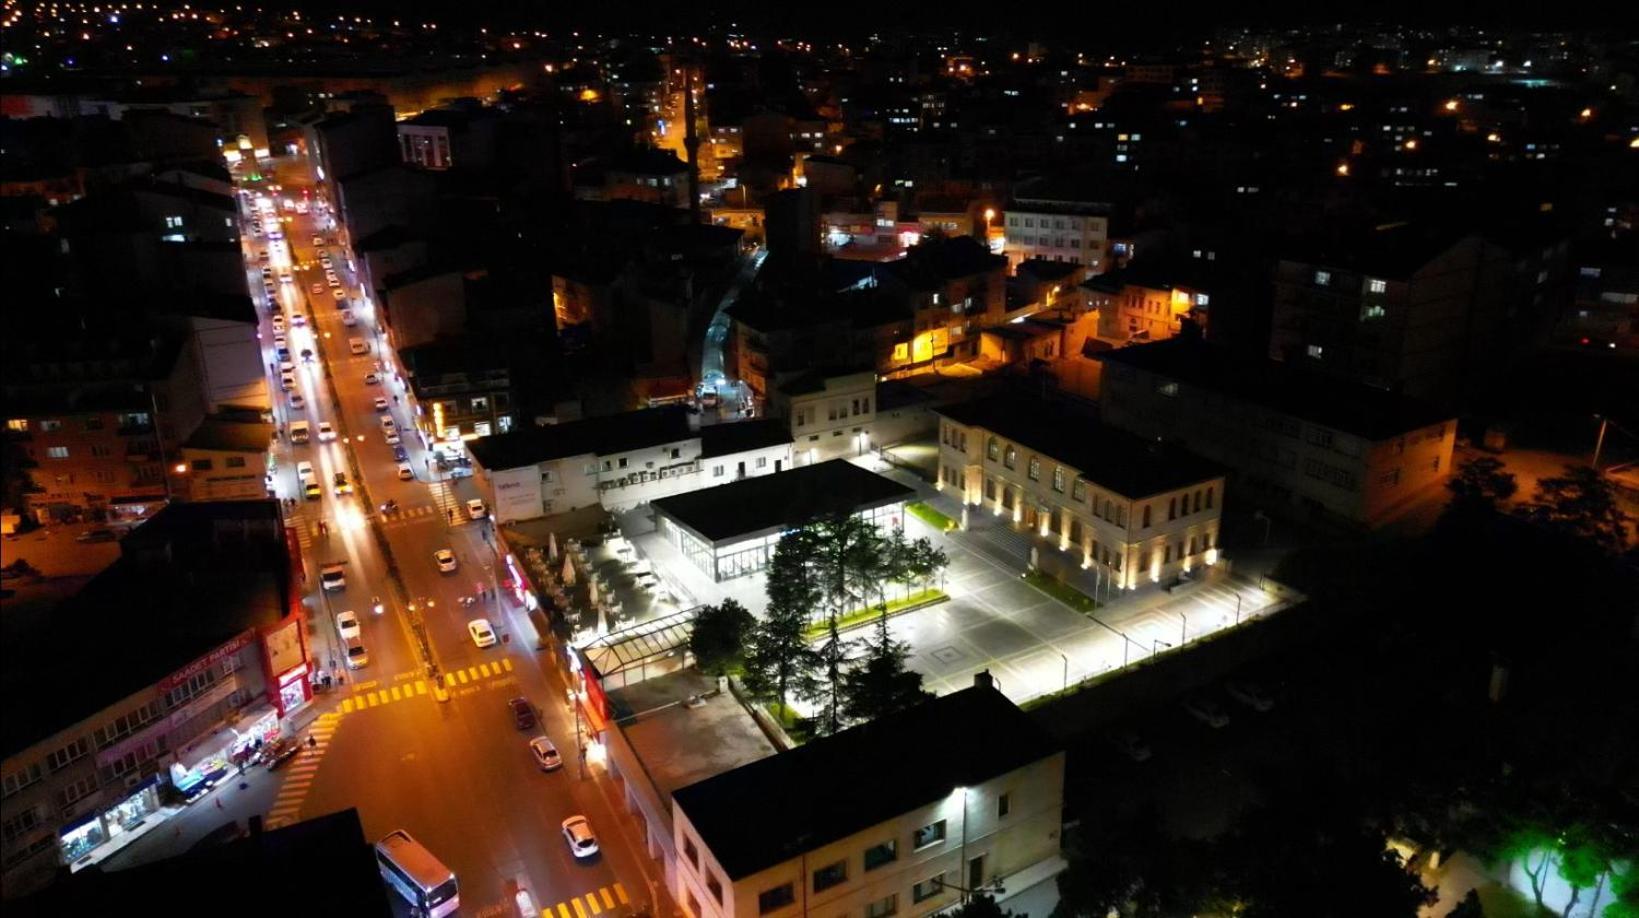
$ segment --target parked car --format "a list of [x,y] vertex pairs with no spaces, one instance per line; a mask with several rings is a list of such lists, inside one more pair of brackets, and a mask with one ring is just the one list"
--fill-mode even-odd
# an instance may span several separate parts
[[516,728],[520,730],[529,730],[535,727],[537,720],[535,711],[529,701],[522,696],[509,699],[508,705],[514,718]]
[[1258,712],[1267,712],[1273,708],[1274,702],[1270,696],[1254,683],[1242,680],[1232,680],[1226,683],[1226,692],[1237,701]]
[[562,767],[562,759],[556,747],[548,737],[543,735],[532,738],[528,743],[532,756],[542,771],[553,771]]
[[487,507],[481,499],[471,499],[466,502],[466,509],[470,519],[475,520],[479,520],[484,518],[488,515]]
[[376,411],[381,412],[389,411],[390,404],[387,398],[383,397],[377,397],[373,400],[373,404]]
[[364,383],[368,385],[375,385],[380,383],[380,375],[374,372],[368,372],[364,378]]
[[327,421],[321,421],[318,426],[318,434],[320,442],[335,440],[337,435],[332,425]]
[[1219,729],[1229,724],[1230,718],[1215,701],[1207,697],[1198,695],[1185,700],[1183,704],[1184,709],[1193,717],[1215,729]]
[[280,737],[264,748],[262,755],[268,769],[275,770],[299,752],[302,746],[294,737]]
[[488,620],[483,618],[479,618],[469,621],[468,626],[469,634],[477,647],[485,648],[495,645],[497,641],[494,630]]
[[402,463],[408,460],[408,451],[401,445],[393,445],[392,447],[395,460]]
[[323,283],[315,281],[310,286],[310,290],[314,295],[318,295],[324,292],[325,287]]
[[346,585],[344,568],[340,563],[321,566],[321,584],[324,591],[344,590]]
[[397,467],[397,476],[399,480],[407,481],[414,480],[414,472],[410,465],[406,463],[400,462]]
[[346,640],[360,637],[360,626],[356,615],[352,610],[337,613],[336,620],[338,631],[342,640]]
[[90,529],[85,531],[76,536],[76,541],[83,543],[112,542],[118,540],[118,535],[114,530],[105,527]]
[[587,818],[575,814],[562,822],[562,832],[573,855],[577,858],[586,858],[597,854],[599,850],[598,843]]
[[291,409],[297,410],[301,410],[305,408],[305,397],[299,392],[292,392],[289,397],[289,405]]

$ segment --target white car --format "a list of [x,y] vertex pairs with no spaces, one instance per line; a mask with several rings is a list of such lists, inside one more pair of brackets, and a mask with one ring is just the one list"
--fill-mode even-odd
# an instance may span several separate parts
[[399,480],[405,481],[414,480],[414,471],[408,463],[399,463],[397,467],[397,476]]
[[285,334],[281,333],[276,333],[273,340],[275,348],[288,348],[288,340]]
[[286,322],[282,313],[276,313],[272,318],[272,326],[276,333],[283,332],[286,327]]
[[552,771],[561,768],[563,763],[560,754],[549,738],[543,735],[532,738],[528,744],[533,757],[542,771]]
[[300,392],[292,392],[289,397],[289,405],[292,410],[301,410],[305,408],[305,398]]
[[321,421],[318,426],[318,437],[321,442],[335,440],[337,435],[332,425],[327,421]]
[[391,415],[382,415],[378,420],[383,431],[391,433],[396,430],[396,422]]
[[381,412],[388,411],[390,403],[386,397],[377,397],[373,400],[373,404],[376,411]]
[[457,560],[455,554],[449,549],[445,548],[435,551],[434,556],[439,571],[445,573],[453,572],[457,570]]
[[469,634],[477,647],[485,648],[495,645],[497,640],[494,630],[488,620],[483,618],[470,620],[467,626]]
[[321,567],[321,584],[324,591],[341,590],[345,589],[346,583],[344,569],[341,564],[332,564]]
[[366,373],[363,382],[368,385],[375,385],[380,383],[380,375],[374,372]]
[[311,462],[307,461],[301,461],[297,463],[296,470],[299,479],[307,479],[313,477],[314,473],[314,468]]
[[358,638],[361,636],[360,627],[356,614],[351,610],[338,613],[336,617],[337,628],[341,638],[345,640]]
[[316,247],[321,247],[324,245],[324,241],[322,237],[318,236],[314,236],[312,239],[312,245]]
[[301,312],[296,312],[292,314],[291,322],[293,326],[298,326],[298,327],[307,325],[307,317],[305,313]]
[[394,446],[401,444],[402,440],[396,431],[388,430],[385,434],[384,440],[387,445]]
[[597,840],[585,816],[576,815],[568,818],[562,824],[563,834],[572,853],[577,858],[586,858],[597,854],[599,850]]
[[466,508],[469,518],[473,520],[480,520],[487,516],[487,507],[481,499],[471,499],[466,502]]

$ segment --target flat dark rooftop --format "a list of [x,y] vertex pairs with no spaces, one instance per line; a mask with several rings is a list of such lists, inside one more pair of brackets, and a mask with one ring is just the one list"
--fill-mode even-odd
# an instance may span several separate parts
[[732,483],[655,500],[650,506],[711,542],[723,542],[758,533],[799,526],[832,513],[850,513],[908,499],[915,493],[910,488],[838,458],[773,474],[746,478]]
[[273,426],[258,420],[251,422],[219,418],[205,418],[183,444],[184,448],[219,451],[261,452],[266,450],[272,440]]
[[134,902],[153,901],[156,895],[174,898],[156,911],[186,913],[193,910],[173,897],[184,896],[197,903],[230,902],[232,915],[282,918],[292,912],[290,901],[279,895],[246,895],[246,878],[298,877],[323,894],[322,914],[388,918],[394,910],[376,865],[372,842],[366,838],[357,809],[349,809],[119,871],[84,870],[37,893],[7,902],[7,914],[13,918],[57,918],[64,915],[109,915],[132,911]]
[[909,811],[939,801],[960,787],[971,786],[1059,753],[1059,746],[1039,725],[994,688],[975,686],[738,768],[675,791],[672,796],[731,879],[741,879]]
[[1192,338],[1182,337],[1164,341],[1110,350],[1096,355],[1095,360],[1130,366],[1273,409],[1298,418],[1377,442],[1417,429],[1453,419],[1453,415],[1421,400],[1317,373],[1262,357],[1249,357]]
[[78,594],[59,604],[8,610],[0,620],[0,688],[11,698],[37,697],[41,686],[51,685],[49,703],[12,704],[0,722],[0,751],[7,757],[166,677],[248,629],[277,622],[285,614],[289,562],[277,503],[268,500],[172,504],[126,536],[120,546],[122,557],[91,580]]
[[612,453],[689,439],[693,434],[689,426],[687,409],[681,406],[667,406],[552,425],[527,428],[470,441],[469,448],[480,464],[489,470],[508,469],[575,455]]
[[791,434],[783,419],[766,418],[702,426],[699,432],[702,442],[702,458],[710,458],[775,446],[792,442]]
[[[1003,395],[935,408],[935,412],[959,423],[979,426],[1017,444],[1024,451],[1033,451],[1076,469],[1082,478],[1131,498],[1140,498],[1196,484],[1225,474],[1223,468],[1181,448],[1148,440],[1100,423],[1093,415],[1082,410],[1024,395]],[[1020,457],[1020,469],[1029,460]]]

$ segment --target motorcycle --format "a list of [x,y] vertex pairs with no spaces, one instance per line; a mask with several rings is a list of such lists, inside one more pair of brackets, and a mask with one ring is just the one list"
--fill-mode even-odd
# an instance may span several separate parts
[[384,613],[384,605],[379,596],[373,596],[371,601],[374,614],[381,615]]
[[382,505],[381,510],[384,514],[396,512],[398,505],[396,499],[390,499]]

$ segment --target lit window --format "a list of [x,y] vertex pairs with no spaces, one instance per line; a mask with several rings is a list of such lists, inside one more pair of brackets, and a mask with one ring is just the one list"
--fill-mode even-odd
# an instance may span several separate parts
[[1306,352],[1309,357],[1317,359],[1321,358],[1323,353],[1323,347],[1319,345],[1314,345],[1312,344],[1307,346]]
[[1329,284],[1332,275],[1327,271],[1316,271],[1314,274],[1314,283],[1319,286],[1325,286]]
[[1386,281],[1379,279],[1370,279],[1368,284],[1369,292],[1376,294],[1381,294],[1386,292]]

